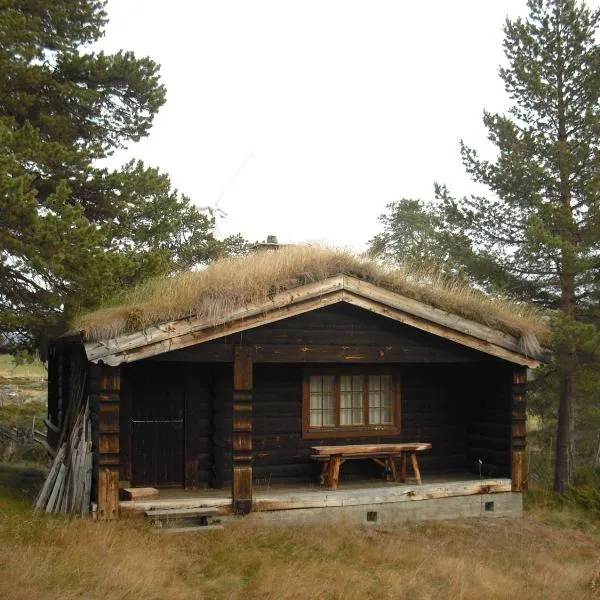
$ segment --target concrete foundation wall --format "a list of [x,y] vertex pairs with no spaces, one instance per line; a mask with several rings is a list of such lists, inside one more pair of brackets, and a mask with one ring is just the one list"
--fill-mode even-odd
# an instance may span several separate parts
[[501,493],[462,496],[403,502],[303,509],[275,510],[249,513],[244,519],[272,524],[309,524],[323,521],[351,525],[393,526],[411,521],[434,520],[474,517],[480,518],[515,517],[522,517],[523,513],[522,493],[507,492]]

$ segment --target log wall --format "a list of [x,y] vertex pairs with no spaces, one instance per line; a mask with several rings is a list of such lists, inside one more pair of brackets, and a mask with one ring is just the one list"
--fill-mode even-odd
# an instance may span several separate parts
[[[399,368],[401,375],[401,430],[397,437],[368,437],[369,442],[431,442],[434,448],[420,457],[424,472],[448,472],[469,468],[478,473],[480,458],[485,475],[508,476],[511,470],[511,368],[504,362],[446,340],[348,305],[335,305],[183,350],[173,352],[124,368],[155,369],[173,367],[186,382],[186,416],[197,411],[208,418],[209,430],[186,424],[186,439],[194,438],[198,448],[210,448],[206,452],[186,450],[186,482],[193,480],[192,473],[197,472],[196,484],[217,487],[230,486],[232,475],[234,354],[237,347],[249,348],[253,361],[252,414],[253,481],[259,484],[305,482],[314,482],[317,466],[309,459],[312,445],[365,442],[362,437],[302,439],[302,374],[304,368],[318,368],[320,364],[385,364]],[[344,466],[343,475],[348,478],[377,474],[377,467],[369,461],[353,461]],[[206,455],[207,463],[200,459],[196,470],[188,458],[195,453]]]
[[468,412],[467,467],[472,471],[486,476],[501,477],[510,477],[511,469],[511,431],[512,369],[510,365],[499,361],[488,364],[483,364],[471,369],[465,388],[469,405]]
[[[253,480],[258,486],[274,483],[315,483],[318,467],[310,458],[310,447],[315,445],[364,443],[364,438],[359,437],[311,439],[302,439],[302,374],[304,368],[318,368],[318,365],[282,365],[260,364],[254,366],[252,442],[253,446]],[[383,443],[425,441],[433,444],[432,450],[421,455],[420,462],[426,472],[445,472],[464,469],[466,452],[466,405],[462,391],[466,374],[452,365],[402,365],[401,370],[401,430],[399,436],[368,437],[369,443]],[[226,385],[228,374],[224,368],[215,373],[215,402],[221,412],[220,429],[226,435],[216,434],[215,441],[219,446],[220,458],[215,464],[215,487],[224,487],[231,480],[231,428],[230,405],[231,386]],[[378,467],[369,461],[353,461],[344,465],[343,478],[350,479],[368,476],[379,477]]]
[[195,346],[153,357],[152,361],[183,362],[232,362],[235,348],[242,346],[252,348],[254,363],[364,363],[462,363],[478,361],[485,355],[451,341],[349,305],[339,304],[303,314]]

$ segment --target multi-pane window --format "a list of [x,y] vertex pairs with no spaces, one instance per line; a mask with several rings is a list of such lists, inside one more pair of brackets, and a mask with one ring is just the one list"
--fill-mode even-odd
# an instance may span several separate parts
[[395,376],[391,373],[373,369],[373,372],[356,370],[348,371],[316,373],[306,373],[304,388],[305,434],[330,431],[334,434],[338,431],[355,431],[360,435],[379,434],[387,432],[399,432],[399,397]]

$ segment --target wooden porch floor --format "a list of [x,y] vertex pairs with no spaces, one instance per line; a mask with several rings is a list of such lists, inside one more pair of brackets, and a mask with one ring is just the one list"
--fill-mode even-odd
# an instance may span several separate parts
[[[410,481],[405,483],[390,483],[377,479],[343,482],[336,491],[315,484],[279,485],[254,485],[254,493],[253,511],[290,510],[297,509],[354,506],[416,501],[452,497],[507,492],[511,492],[511,480],[507,478],[480,478],[473,474],[464,472],[435,476],[427,475],[422,486]],[[160,489],[160,498],[149,500],[121,501],[119,506],[123,510],[144,511],[153,509],[178,508],[194,508],[202,506],[217,506],[222,514],[229,514],[231,506],[231,493],[229,489],[198,489],[194,490],[172,489]]]

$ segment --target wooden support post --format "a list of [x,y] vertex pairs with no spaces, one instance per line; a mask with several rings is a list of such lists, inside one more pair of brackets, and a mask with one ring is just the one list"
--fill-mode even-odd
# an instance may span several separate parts
[[248,514],[252,509],[252,407],[253,365],[251,348],[243,347],[237,347],[234,354],[233,417],[233,460],[232,491],[233,511],[237,514]]
[[520,492],[527,488],[528,464],[526,449],[526,368],[518,367],[513,370],[511,393],[511,460],[512,491]]
[[97,447],[95,451],[97,459],[98,473],[97,488],[98,518],[107,520],[118,518],[119,506],[119,465],[120,459],[119,430],[120,386],[121,382],[120,367],[111,367],[92,365],[91,370],[91,405],[97,409],[98,428]]

